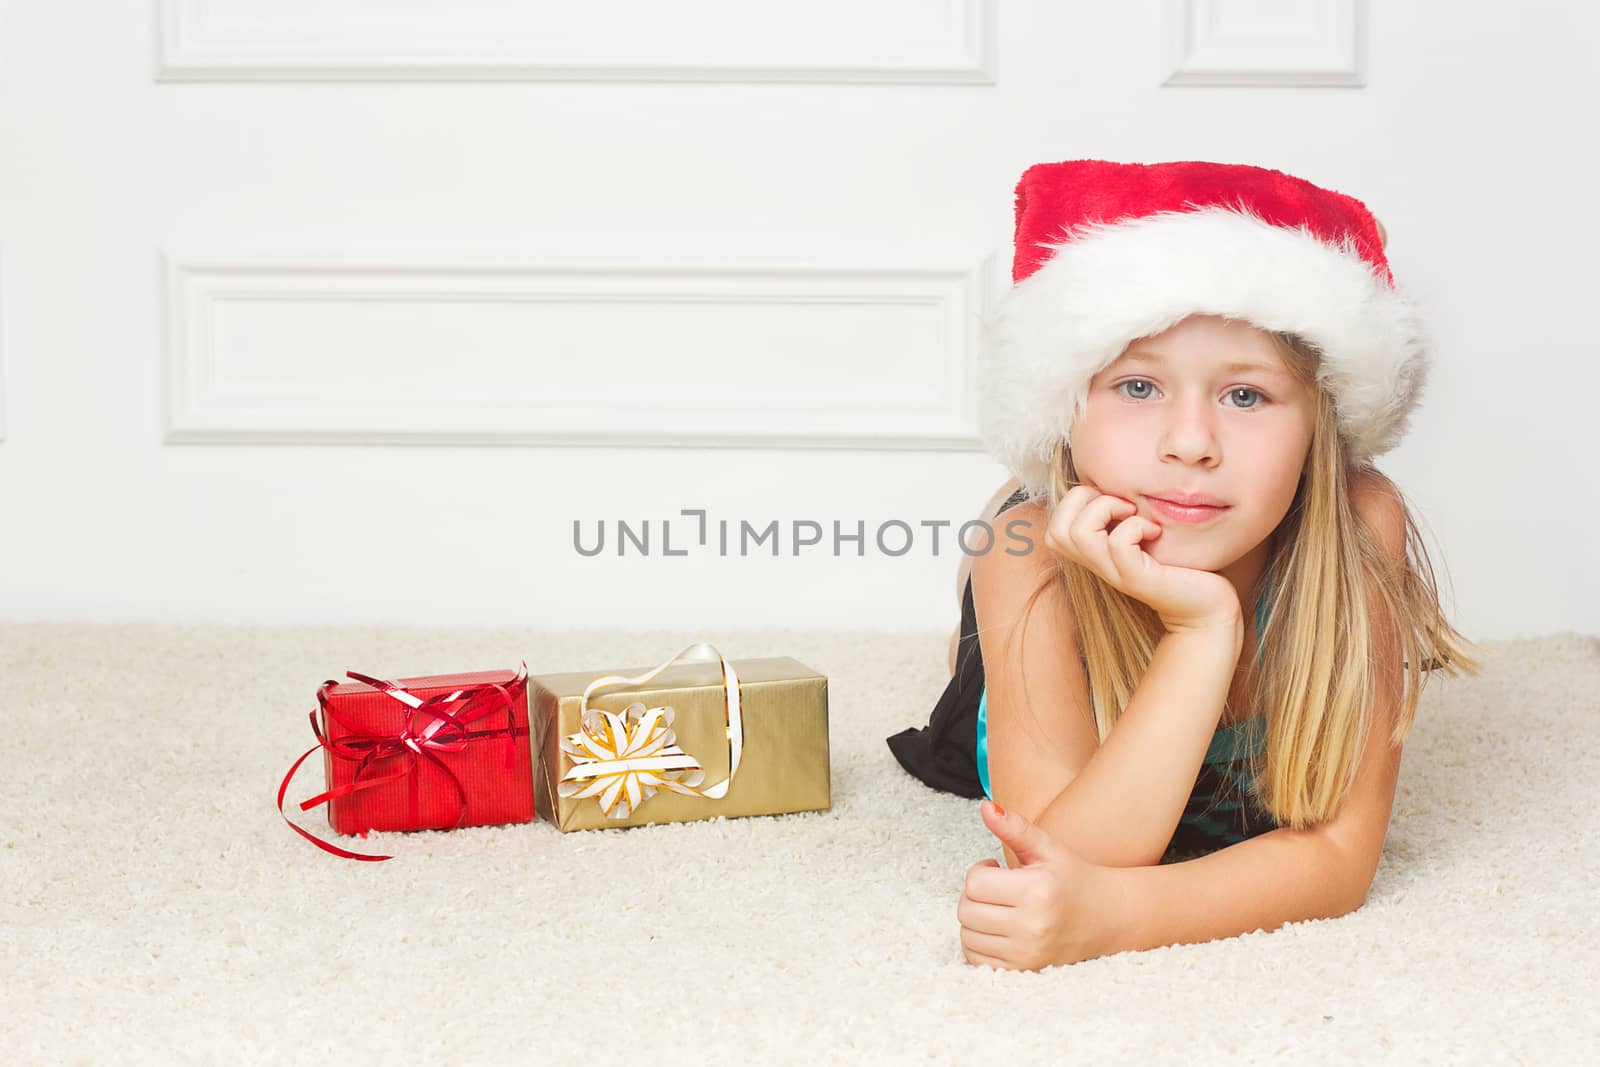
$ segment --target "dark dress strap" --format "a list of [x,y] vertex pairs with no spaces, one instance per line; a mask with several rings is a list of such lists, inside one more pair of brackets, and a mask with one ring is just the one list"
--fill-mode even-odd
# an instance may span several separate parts
[[[886,739],[889,748],[906,771],[933,788],[971,798],[985,797],[977,769],[976,733],[978,705],[986,684],[980,651],[970,576],[964,587],[955,671],[935,706],[926,727],[909,728]],[[1028,500],[1026,490],[1018,489],[996,510],[996,516]]]
[[964,593],[955,673],[934,707],[927,727],[909,728],[886,739],[889,748],[904,769],[930,787],[974,799],[985,796],[977,771],[976,756],[977,708],[986,683],[979,647],[970,578]]

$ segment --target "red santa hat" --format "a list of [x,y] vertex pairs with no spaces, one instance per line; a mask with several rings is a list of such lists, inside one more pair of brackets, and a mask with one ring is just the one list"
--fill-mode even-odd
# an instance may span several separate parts
[[1425,384],[1429,362],[1425,333],[1414,305],[1395,286],[1378,221],[1360,201],[1281,172],[1253,166],[1200,162],[1141,164],[1075,160],[1028,167],[1016,188],[1014,283],[985,324],[988,336],[979,379],[980,422],[984,442],[1034,497],[1046,492],[1050,454],[1083,411],[1089,382],[1133,341],[1162,331],[1194,313],[1244,320],[1264,330],[1291,332],[1314,344],[1323,355],[1317,379],[1334,394],[1346,462],[1356,466],[1396,446]]

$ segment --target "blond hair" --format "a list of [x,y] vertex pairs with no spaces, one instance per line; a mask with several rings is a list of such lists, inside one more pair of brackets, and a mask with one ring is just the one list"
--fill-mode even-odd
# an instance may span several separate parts
[[[1428,553],[1404,495],[1396,488],[1406,530],[1404,557],[1396,564],[1353,508],[1349,490],[1355,472],[1343,459],[1332,394],[1316,380],[1321,354],[1293,334],[1269,332],[1292,375],[1315,391],[1317,410],[1306,472],[1285,517],[1269,537],[1269,553],[1260,581],[1271,590],[1257,652],[1260,663],[1251,700],[1265,717],[1265,743],[1248,758],[1256,803],[1280,825],[1303,829],[1332,817],[1351,788],[1373,719],[1380,657],[1399,656],[1404,669],[1404,690],[1390,736],[1391,745],[1401,744],[1412,730],[1426,670],[1475,675],[1483,668],[1466,650],[1475,647],[1444,618]],[[1153,608],[1115,589],[1089,569],[1058,558],[1023,610],[1055,582],[1064,586],[1075,614],[1097,735],[1103,743],[1148,668],[1164,629]],[[1079,480],[1066,441],[1056,442],[1047,497],[1052,511]],[[1371,608],[1375,597],[1385,607],[1389,633],[1377,633]]]

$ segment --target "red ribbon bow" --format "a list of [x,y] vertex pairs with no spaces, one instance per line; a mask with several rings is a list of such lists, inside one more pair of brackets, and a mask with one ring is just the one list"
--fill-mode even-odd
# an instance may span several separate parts
[[[505,767],[513,770],[519,752],[516,738],[528,735],[527,727],[516,727],[512,689],[522,690],[528,677],[525,660],[509,686],[485,682],[421,700],[399,684],[350,671],[346,676],[369,685],[404,704],[410,711],[398,732],[382,734],[361,733],[328,702],[328,692],[341,682],[326,680],[316,694],[321,711],[346,729],[346,735],[331,742],[325,734],[315,711],[307,713],[318,742],[295,762],[281,783],[277,798],[279,812],[291,829],[325,851],[346,858],[368,861],[388,860],[393,856],[354,853],[320,839],[288,818],[283,803],[290,781],[303,762],[322,747],[336,758],[358,762],[351,782],[314,796],[299,805],[303,811],[343,796],[405,778],[409,779],[408,822],[417,829],[453,829],[459,827],[468,813],[468,800],[462,783],[436,753],[460,751],[469,744],[495,738],[504,739]],[[430,827],[419,827],[420,770],[424,759],[446,776],[456,794],[457,815],[451,823]],[[507,716],[505,728],[470,730],[470,724],[503,710]],[[385,774],[373,770],[384,760],[400,760],[400,764]],[[453,713],[446,706],[459,702],[463,705]]]

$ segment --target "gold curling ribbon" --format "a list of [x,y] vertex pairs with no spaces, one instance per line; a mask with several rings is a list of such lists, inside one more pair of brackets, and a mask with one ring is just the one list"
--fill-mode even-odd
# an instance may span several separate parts
[[[574,763],[557,785],[560,797],[586,798],[594,795],[609,818],[626,819],[660,789],[710,799],[723,799],[739,766],[743,743],[739,680],[733,666],[708,642],[691,645],[647,673],[631,677],[616,675],[594,679],[584,690],[580,707],[580,730],[561,740],[561,749]],[[675,662],[684,659],[717,661],[722,669],[729,751],[729,774],[721,783],[701,789],[704,771],[697,759],[676,745],[676,734],[671,728],[676,712],[671,706],[647,707],[641,702],[633,702],[620,714],[589,708],[589,698],[599,689],[646,683]]]

